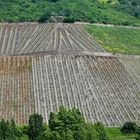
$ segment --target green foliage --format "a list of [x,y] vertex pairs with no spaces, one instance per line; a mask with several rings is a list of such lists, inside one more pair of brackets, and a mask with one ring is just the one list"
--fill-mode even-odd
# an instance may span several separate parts
[[64,137],[72,137],[72,136],[76,138],[74,139],[78,139],[80,134],[79,133],[83,134],[84,130],[82,129],[86,127],[86,124],[82,115],[79,111],[79,110],[76,109],[68,110],[62,107],[61,107],[59,112],[57,113],[59,114],[51,113],[50,115],[49,126],[52,131],[55,131],[60,132],[58,133]]
[[10,140],[15,140],[15,139],[20,137],[23,135],[21,133],[17,128],[14,121],[13,120],[9,121],[5,121],[3,118],[0,123],[0,139],[3,140],[5,139]]
[[91,124],[88,124],[86,129],[87,133],[86,136],[86,140],[99,140],[99,135],[95,128],[95,126]]
[[106,132],[102,123],[98,122],[95,124],[95,128],[99,135],[99,140],[109,140],[109,138],[106,133]]
[[49,126],[51,131],[54,132],[58,132],[56,136],[60,136],[62,140],[66,140],[64,139],[71,140],[98,140],[98,133],[96,131],[94,126],[90,124],[87,124],[84,119],[82,114],[79,111],[79,110],[73,108],[72,110],[68,110],[62,107],[61,107],[59,112],[57,114],[53,113],[50,114]]
[[63,16],[64,20],[64,22],[70,22],[79,21],[90,22],[111,23],[115,24],[132,25],[140,26],[140,9],[139,11],[140,3],[136,0],[131,0],[133,2],[127,2],[130,0],[102,0],[106,2],[100,2],[101,0],[48,0],[10,0],[12,1],[6,0],[1,0],[0,3],[0,21],[3,22],[32,22],[36,21],[43,22],[47,22],[50,17],[53,16]]
[[32,114],[34,115],[31,115],[29,119],[29,123],[28,136],[30,140],[40,140],[38,139],[42,136],[39,136],[44,132],[43,121],[43,117],[41,115],[37,114]]
[[139,135],[136,139],[136,140],[140,140],[140,136]]
[[136,131],[136,135],[137,133],[140,137],[140,127],[137,127]]
[[60,0],[49,0],[47,1],[54,2],[58,2]]
[[119,1],[119,5],[117,6],[117,10],[120,11],[124,12],[131,15],[137,17],[135,18],[140,18],[140,1],[138,0],[128,0],[130,1],[126,0],[117,0]]
[[134,29],[130,29],[115,27],[102,27],[91,25],[84,25],[85,28],[96,40],[106,51],[116,53],[136,54],[140,54],[140,40],[139,38],[140,30]]
[[126,122],[121,129],[121,132],[124,133],[135,133],[137,128],[137,127],[136,123],[132,122]]
[[136,140],[140,140],[140,127],[138,127],[137,126],[136,133],[138,136],[137,136]]
[[32,71],[32,64],[30,62],[27,66],[30,71]]
[[[84,119],[82,114],[78,111],[80,110],[74,109],[68,110],[63,107],[61,107],[58,113],[51,113],[50,116],[49,123],[48,125],[44,123],[43,122],[43,118],[42,116],[38,114],[34,114],[30,116],[29,121],[29,125],[17,126],[13,120],[9,121],[1,120],[0,123],[0,140],[108,140],[118,138],[118,139],[125,138],[137,138],[137,140],[139,140],[140,134],[139,129],[140,131],[140,127],[137,127],[136,134],[131,134],[132,131],[127,131],[131,133],[130,134],[126,134],[122,133],[120,128],[104,128],[103,124],[102,124],[98,122],[97,123],[93,125],[93,124],[86,123]],[[134,125],[134,123],[132,123],[128,125]],[[131,127],[126,127],[129,128],[133,128]]]

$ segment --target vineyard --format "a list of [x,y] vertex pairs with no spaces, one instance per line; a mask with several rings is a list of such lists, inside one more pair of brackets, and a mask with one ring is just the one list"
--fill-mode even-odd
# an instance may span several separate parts
[[[103,122],[104,125],[109,126],[119,126],[123,124],[127,121],[134,121],[140,124],[140,56],[117,55],[113,55],[106,53],[86,31],[81,25],[67,24],[10,24],[0,25],[0,102],[0,118],[9,119],[14,119],[19,124],[26,124],[30,114],[33,114],[34,112],[42,114],[45,122],[48,122],[50,112],[58,111],[59,107],[63,105],[65,107],[70,109],[74,107],[79,109],[84,116],[87,122],[91,122],[93,123],[98,121]],[[63,52],[63,54],[59,54],[58,52]],[[36,52],[39,55],[35,55]]]
[[33,59],[33,77],[34,85],[38,85],[34,88],[36,111],[40,113],[45,117],[47,122],[48,120],[46,114],[50,114],[50,111],[58,111],[59,106],[63,105],[68,108],[76,107],[80,109],[87,121],[93,122],[98,121],[104,122],[105,125],[110,126],[118,126],[129,120],[133,121],[140,122],[139,116],[140,106],[140,95],[139,79],[134,81],[130,75],[119,61],[118,59],[114,58],[107,58],[87,56],[78,56],[73,57],[63,56],[46,56]]
[[80,50],[84,51],[84,50],[100,52],[104,52],[104,50],[98,46],[98,45],[89,34],[85,31],[83,27],[79,25],[63,24],[10,24],[12,25],[6,24],[1,24],[0,27],[0,55],[14,55],[25,54],[30,53],[47,51],[54,50]]
[[28,68],[31,63],[31,59],[30,58],[22,57],[1,57],[0,60],[0,118],[9,119],[13,118],[18,124],[22,124],[27,123],[27,120],[30,114],[31,115],[34,111],[34,103],[32,87],[32,74],[29,68]]

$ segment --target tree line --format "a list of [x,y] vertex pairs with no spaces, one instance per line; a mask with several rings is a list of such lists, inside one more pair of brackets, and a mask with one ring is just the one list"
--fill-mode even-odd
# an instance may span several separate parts
[[[43,121],[43,117],[39,114],[34,114],[30,116],[28,125],[18,127],[15,123],[14,120],[9,121],[5,121],[3,118],[0,122],[0,140],[18,140],[22,139],[23,140],[23,136],[27,135],[29,140],[109,140],[109,138],[102,123],[98,122],[94,124],[86,123],[86,122],[83,116],[78,109],[72,108],[74,109],[68,110],[64,107],[60,107],[60,109],[58,113],[50,113],[50,116],[48,124],[44,123]],[[138,127],[135,123],[131,122],[126,122],[121,129],[121,132],[130,134],[135,133],[138,135],[137,140],[140,140],[140,127]]]
[[56,18],[59,16],[63,17],[63,21],[66,22],[72,22],[77,21],[88,22],[95,23],[93,22],[103,23],[107,24],[106,23],[129,25],[133,25],[140,26],[140,2],[137,0],[76,0],[25,0],[1,0],[0,3],[0,22],[48,22],[51,17]]

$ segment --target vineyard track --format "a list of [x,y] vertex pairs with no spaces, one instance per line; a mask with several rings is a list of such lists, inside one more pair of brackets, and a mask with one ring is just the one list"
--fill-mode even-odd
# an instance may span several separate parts
[[1,24],[0,27],[0,56],[9,55],[15,55],[32,53],[45,51],[49,51],[53,50],[55,51],[60,50],[58,51],[65,50],[77,50],[84,51],[101,52],[105,52],[96,42],[84,29],[81,25],[69,24],[63,24],[59,23],[55,24],[30,24],[27,23],[23,24]]

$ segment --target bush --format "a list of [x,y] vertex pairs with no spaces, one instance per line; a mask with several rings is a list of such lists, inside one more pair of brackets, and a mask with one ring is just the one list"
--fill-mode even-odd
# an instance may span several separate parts
[[138,133],[138,138],[137,136],[136,140],[140,140],[140,127],[137,127],[136,132],[137,135]]
[[136,131],[136,135],[137,133],[140,137],[140,127],[137,127]]
[[65,17],[64,19],[64,23],[74,23],[75,19],[74,21],[74,17],[70,16],[69,17]]
[[105,131],[103,124],[99,122],[98,121],[95,125],[95,128],[99,135],[99,140],[109,140],[109,139]]
[[136,140],[140,140],[140,136],[139,135],[136,139]]
[[126,122],[121,129],[121,132],[124,133],[135,133],[137,128],[137,125],[133,122]]

